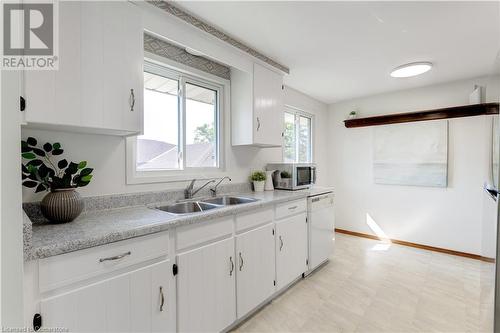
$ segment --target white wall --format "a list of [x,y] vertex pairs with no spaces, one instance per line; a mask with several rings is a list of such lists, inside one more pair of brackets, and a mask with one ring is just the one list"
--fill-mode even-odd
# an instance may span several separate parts
[[450,106],[468,104],[468,96],[475,82],[487,86],[487,100],[498,101],[499,77],[474,79],[427,87],[384,94],[337,103],[329,107],[328,147],[330,180],[335,189],[336,197],[336,227],[366,233],[375,234],[367,224],[367,213],[378,224],[388,237],[423,244],[477,254],[481,254],[481,230],[483,203],[483,183],[489,179],[490,170],[491,128],[491,117],[485,116],[455,119],[449,120],[449,137],[448,188],[438,188],[383,185],[374,184],[372,170],[372,127],[346,129],[343,123],[350,111],[357,110],[359,117],[429,109]]
[[[89,166],[94,167],[94,176],[92,181],[87,187],[79,189],[80,193],[84,196],[124,193],[182,188],[186,186],[186,182],[129,185],[126,184],[125,153],[125,139],[120,137],[81,134],[27,129],[22,129],[22,137],[34,136],[41,142],[60,142],[65,150],[64,156],[69,160],[78,161],[87,159]],[[231,147],[230,142],[230,129],[227,125],[225,129],[226,145],[225,149],[226,157],[226,174],[232,178],[234,182],[244,182],[248,180],[250,170],[263,168],[268,162],[280,162],[282,158],[282,148]],[[315,155],[319,170],[318,183],[326,184],[328,180],[326,173],[326,148],[320,143],[326,136],[327,112],[327,106],[293,89],[286,87],[285,92],[285,104],[301,109],[314,115],[316,126],[314,137]],[[23,202],[42,200],[44,193],[34,194],[31,189],[23,188]],[[226,124],[230,124],[229,115],[229,108],[226,108]]]

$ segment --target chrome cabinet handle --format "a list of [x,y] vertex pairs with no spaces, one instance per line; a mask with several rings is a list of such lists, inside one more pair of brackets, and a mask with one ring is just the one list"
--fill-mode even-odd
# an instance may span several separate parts
[[293,206],[288,208],[289,210],[293,210],[297,208],[297,206]]
[[130,111],[134,111],[135,102],[135,98],[134,89],[130,89]]
[[241,252],[239,252],[239,255],[240,261],[239,269],[241,272],[244,264],[244,260],[243,260]]
[[110,261],[121,259],[132,254],[131,253],[129,250],[128,252],[118,255],[110,257],[102,258],[99,259],[99,262]]
[[160,297],[160,301],[161,299],[160,304],[159,311],[162,312],[163,310],[164,305],[165,301],[163,290],[163,288],[161,285],[159,288]]
[[232,257],[231,255],[229,259],[230,261],[231,267],[230,272],[230,276],[232,276],[234,269],[234,263],[232,259]]
[[280,244],[279,250],[281,251],[283,247],[284,243],[283,244],[283,240],[281,236],[279,236]]
[[261,130],[260,129],[261,123],[260,124],[260,119],[261,118],[257,117],[257,131]]

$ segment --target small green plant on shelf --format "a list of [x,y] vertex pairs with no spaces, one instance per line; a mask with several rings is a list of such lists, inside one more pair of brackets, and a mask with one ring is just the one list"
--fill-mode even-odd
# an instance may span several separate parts
[[51,191],[63,189],[72,189],[86,186],[91,182],[92,176],[93,168],[87,167],[87,161],[82,161],[78,163],[73,162],[69,162],[65,159],[61,159],[56,162],[56,156],[62,155],[64,151],[59,143],[46,143],[41,147],[37,146],[38,142],[35,138],[30,137],[25,141],[21,141],[21,154],[23,159],[22,168],[22,172],[23,186],[30,188],[35,188],[35,193],[46,191]]
[[266,179],[266,173],[263,171],[254,171],[251,175],[250,179],[252,180],[250,181],[255,181],[259,182],[267,180]]

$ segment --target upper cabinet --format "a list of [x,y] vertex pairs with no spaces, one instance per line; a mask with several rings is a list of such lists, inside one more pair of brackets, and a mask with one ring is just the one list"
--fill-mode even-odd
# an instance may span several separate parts
[[89,1],[59,1],[59,70],[51,71],[24,71],[24,90],[23,95],[26,101],[25,118],[26,125],[31,127],[117,135],[133,135],[143,132],[143,33],[142,12],[135,4],[125,1],[109,1],[105,2]]
[[231,109],[232,131],[232,145],[250,145],[262,147],[276,147],[282,145],[282,136],[284,123],[283,118],[284,113],[283,108],[284,103],[283,92],[283,76],[259,64],[254,64],[253,69],[253,73],[249,73],[233,69],[231,72]]

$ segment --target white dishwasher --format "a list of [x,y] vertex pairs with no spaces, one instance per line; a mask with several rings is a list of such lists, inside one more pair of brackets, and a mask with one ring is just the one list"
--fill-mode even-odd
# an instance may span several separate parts
[[333,251],[334,241],[334,196],[332,192],[328,192],[308,197],[308,267],[310,272],[328,260]]

